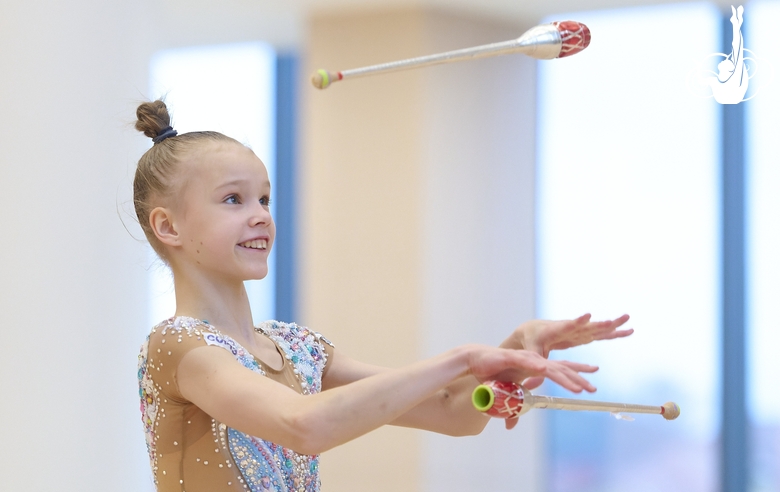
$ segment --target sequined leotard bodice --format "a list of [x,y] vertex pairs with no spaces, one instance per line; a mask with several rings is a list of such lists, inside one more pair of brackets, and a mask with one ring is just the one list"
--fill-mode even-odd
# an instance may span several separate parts
[[246,368],[293,388],[304,395],[321,391],[321,378],[333,346],[319,334],[297,325],[270,321],[255,328],[271,339],[284,359],[282,370],[276,370],[261,363],[237,342],[207,322],[188,317],[174,317],[154,327],[141,348],[138,374],[142,417],[154,480],[159,492],[222,492],[249,491],[304,492],[320,491],[318,456],[301,455],[291,450],[231,428],[211,417],[180,395],[176,378],[176,369],[183,356],[194,348],[212,345],[228,350]]

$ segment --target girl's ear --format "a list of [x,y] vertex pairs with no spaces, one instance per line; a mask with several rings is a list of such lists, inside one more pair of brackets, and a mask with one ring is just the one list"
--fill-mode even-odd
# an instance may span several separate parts
[[170,246],[176,246],[180,245],[180,237],[174,226],[171,211],[162,207],[155,207],[150,213],[149,222],[152,230],[159,241],[164,244]]

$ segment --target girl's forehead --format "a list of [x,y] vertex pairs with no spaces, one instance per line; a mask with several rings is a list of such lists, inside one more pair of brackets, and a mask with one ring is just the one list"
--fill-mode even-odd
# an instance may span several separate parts
[[213,184],[224,179],[242,177],[246,179],[258,179],[264,181],[268,180],[267,170],[261,160],[255,155],[253,151],[239,144],[222,144],[207,147],[193,156],[192,168],[197,176]]

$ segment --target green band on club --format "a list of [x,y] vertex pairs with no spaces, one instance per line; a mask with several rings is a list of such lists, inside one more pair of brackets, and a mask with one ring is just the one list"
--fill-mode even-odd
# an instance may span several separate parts
[[488,411],[493,405],[495,401],[495,395],[492,388],[487,385],[479,385],[474,390],[472,394],[472,403],[477,410],[484,412]]
[[322,84],[322,88],[324,88],[328,87],[330,82],[329,79],[329,74],[326,70],[322,69],[318,70],[318,72],[321,76],[323,81]]

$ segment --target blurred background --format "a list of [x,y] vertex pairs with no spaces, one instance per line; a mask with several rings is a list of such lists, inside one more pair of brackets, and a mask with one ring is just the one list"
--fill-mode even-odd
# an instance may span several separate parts
[[[745,103],[723,106],[690,87],[690,76],[710,55],[732,49],[728,2],[432,0],[267,0],[99,2],[95,0],[0,2],[0,312],[3,325],[0,349],[0,416],[6,427],[0,459],[1,491],[153,491],[138,409],[136,366],[138,348],[152,325],[173,313],[171,280],[142,237],[132,209],[131,188],[135,162],[152,143],[133,129],[135,109],[140,101],[166,95],[178,131],[219,130],[249,145],[268,166],[274,187],[272,208],[279,232],[268,279],[249,283],[256,320],[275,318],[312,326],[356,359],[396,367],[467,342],[497,344],[519,324],[534,317],[571,318],[590,311],[597,319],[632,314],[633,337],[554,355],[597,364],[598,399],[649,404],[677,401],[683,415],[672,423],[650,415],[628,422],[605,415],[531,411],[511,433],[494,421],[481,436],[455,439],[399,428],[385,428],[322,455],[323,491],[687,491],[780,491],[780,403],[777,317],[773,300],[780,296],[780,198],[775,115],[780,111],[780,91],[773,79],[780,61],[775,49],[780,0],[746,2],[742,31],[758,70]],[[566,18],[585,22],[594,34],[590,48],[572,58],[540,62],[514,55],[347,81],[318,92],[307,81],[314,68],[337,70],[511,39],[537,24]],[[550,384],[539,393],[564,394]]]

